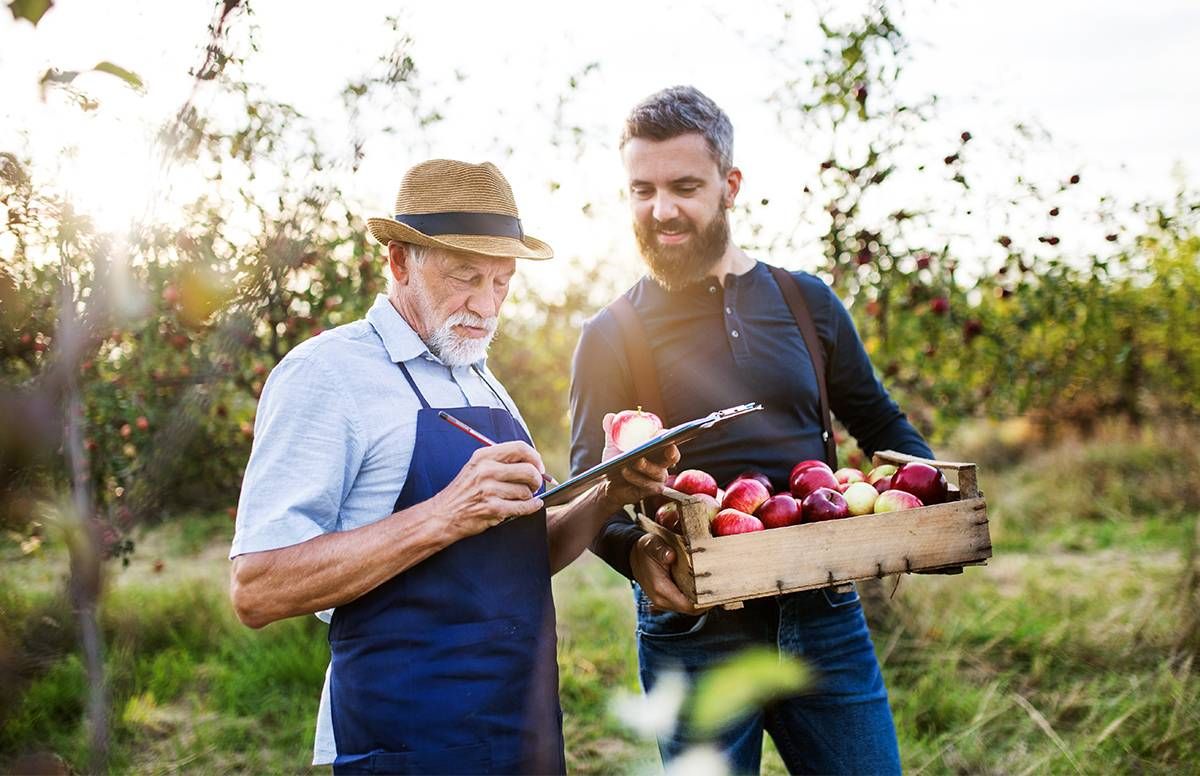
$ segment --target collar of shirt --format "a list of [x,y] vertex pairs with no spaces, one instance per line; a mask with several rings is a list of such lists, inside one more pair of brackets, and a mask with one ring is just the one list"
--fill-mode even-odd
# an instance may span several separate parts
[[[386,295],[380,293],[365,317],[380,337],[391,360],[396,363],[406,362],[422,356],[439,364],[443,363],[437,356],[431,353],[425,343],[406,320],[400,315]],[[487,358],[477,361],[473,366],[482,368]]]
[[710,275],[674,291],[668,291],[649,275],[644,275],[642,281],[646,296],[645,302],[670,307],[677,306],[682,300],[691,304],[717,308],[736,300],[739,289],[750,286],[760,280],[768,271],[765,264],[757,260],[748,271],[739,275],[726,274],[723,285],[715,276]]

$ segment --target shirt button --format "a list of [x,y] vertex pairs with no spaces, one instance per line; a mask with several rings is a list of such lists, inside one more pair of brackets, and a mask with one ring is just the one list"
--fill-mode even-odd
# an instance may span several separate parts
[[718,288],[714,285],[710,285],[708,289],[709,293],[713,294],[717,293]]
[[732,312],[732,308],[727,306],[726,308],[725,306],[725,313],[731,315],[733,311]]
[[730,335],[734,338],[738,338],[740,336],[738,331],[736,330],[732,330]]

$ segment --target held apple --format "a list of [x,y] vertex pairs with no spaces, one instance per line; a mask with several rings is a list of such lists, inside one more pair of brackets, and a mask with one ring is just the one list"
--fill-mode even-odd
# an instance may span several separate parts
[[801,472],[814,467],[824,468],[832,473],[832,468],[824,461],[813,459],[798,462],[792,469],[789,475],[789,482],[797,476]]
[[726,491],[724,499],[721,503],[723,508],[732,508],[752,515],[771,495],[763,484],[754,479],[739,479],[731,483]]
[[713,519],[710,525],[710,529],[714,536],[725,536],[735,534],[746,533],[765,530],[763,523],[756,517],[736,509],[722,509]]
[[615,446],[622,452],[627,452],[653,439],[663,428],[662,422],[655,414],[639,410],[626,410],[616,414],[611,425],[611,433]]
[[760,506],[756,515],[767,529],[783,527],[800,524],[802,516],[802,511],[797,501],[790,494],[780,494],[771,497]]
[[774,495],[774,488],[768,477],[763,473],[753,470],[748,470],[737,476],[734,480],[745,479],[753,479],[759,482],[765,486],[770,494]]
[[690,495],[705,494],[715,497],[718,489],[716,480],[709,473],[696,469],[688,469],[678,474],[675,479],[673,487],[677,490]]
[[826,488],[837,491],[838,482],[833,473],[829,468],[813,467],[798,472],[790,481],[790,492],[796,498],[803,499],[818,488]]
[[803,518],[804,522],[814,522],[845,518],[850,516],[849,508],[843,495],[835,490],[827,487],[821,487],[814,490],[804,498],[802,504]]
[[849,483],[842,495],[852,516],[859,516],[872,513],[876,500],[880,495],[871,484],[864,482]]
[[903,490],[891,489],[879,495],[875,502],[874,509],[875,514],[911,509],[924,506],[921,500],[914,495]]
[[913,494],[925,505],[939,504],[947,501],[948,491],[947,480],[940,470],[928,464],[917,462],[910,462],[901,466],[893,476],[891,488]]

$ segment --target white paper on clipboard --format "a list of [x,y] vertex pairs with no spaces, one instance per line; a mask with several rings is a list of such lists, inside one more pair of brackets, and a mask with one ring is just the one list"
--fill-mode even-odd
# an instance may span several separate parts
[[697,419],[680,424],[664,431],[654,438],[635,448],[595,466],[544,493],[541,497],[545,506],[555,506],[569,502],[596,484],[603,476],[638,458],[649,456],[670,445],[680,445],[729,420],[764,409],[760,403],[749,403],[718,411]]

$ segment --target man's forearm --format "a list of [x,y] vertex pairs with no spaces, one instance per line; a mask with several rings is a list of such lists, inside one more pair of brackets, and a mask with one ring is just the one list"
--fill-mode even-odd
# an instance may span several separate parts
[[248,626],[258,628],[280,619],[319,611],[348,603],[440,550],[452,542],[442,521],[429,519],[436,507],[432,499],[413,506],[370,525],[348,531],[321,535],[300,544],[275,550],[240,555],[232,562],[231,597],[239,619]]
[[555,573],[570,564],[588,547],[604,525],[619,510],[602,497],[602,488],[596,486],[570,504],[559,508],[548,510],[547,526],[551,573]]

